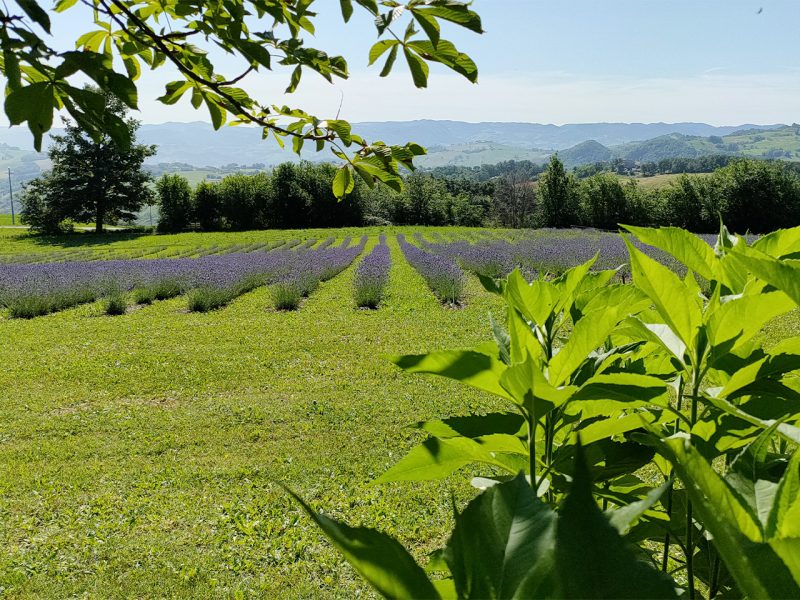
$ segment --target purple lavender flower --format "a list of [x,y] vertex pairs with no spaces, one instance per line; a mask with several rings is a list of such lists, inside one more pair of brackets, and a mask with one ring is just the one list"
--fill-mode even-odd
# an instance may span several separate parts
[[398,234],[397,238],[401,248],[407,260],[423,277],[434,294],[443,302],[457,303],[461,300],[464,289],[464,274],[457,264],[445,256],[427,252],[407,242],[403,234]]
[[379,244],[375,246],[370,254],[363,259],[359,265],[354,278],[354,298],[358,307],[377,308],[384,296],[384,291],[388,281],[391,262],[390,252],[385,235],[380,235]]

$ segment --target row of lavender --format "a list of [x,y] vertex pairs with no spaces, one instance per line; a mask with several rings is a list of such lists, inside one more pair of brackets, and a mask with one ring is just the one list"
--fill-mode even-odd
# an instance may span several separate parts
[[[196,258],[213,255],[238,254],[273,250],[280,247],[290,249],[301,245],[307,248],[317,243],[316,239],[303,240],[299,239],[290,240],[274,240],[266,242],[241,243],[229,245],[193,246],[177,246],[159,245],[140,248],[110,248],[99,250],[95,248],[85,249],[72,249],[22,254],[0,255],[0,264],[62,263],[67,262],[88,262],[114,260],[180,258]],[[336,238],[328,238],[318,248],[334,242]]]
[[47,314],[102,298],[106,299],[108,313],[124,312],[128,292],[135,303],[147,304],[158,299],[165,299],[189,292],[189,309],[198,311],[209,310],[226,304],[236,297],[259,286],[270,284],[283,288],[289,287],[302,297],[314,289],[319,282],[334,276],[349,265],[361,252],[366,241],[366,235],[357,246],[349,247],[350,237],[338,246],[333,246],[334,238],[330,238],[312,250],[309,242],[291,250],[289,244],[268,251],[214,255],[193,259],[120,260],[45,264],[11,265],[0,267],[0,307],[7,308],[11,317],[32,317]]
[[464,291],[465,279],[463,271],[456,263],[457,257],[452,257],[437,253],[428,252],[415,245],[408,242],[403,234],[398,234],[397,238],[401,249],[408,262],[415,268],[441,302],[456,304],[462,300]]
[[[626,266],[628,255],[624,240],[617,234],[592,230],[569,231],[544,229],[513,242],[503,240],[481,241],[475,244],[462,240],[450,242],[429,242],[420,233],[415,234],[415,240],[422,248],[435,255],[459,264],[468,271],[491,277],[502,277],[519,267],[527,276],[534,277],[541,273],[558,274],[599,254],[595,269],[611,269],[620,268],[620,277],[624,282],[630,276]],[[641,250],[677,271],[681,270],[680,265],[664,253],[634,241]],[[715,236],[710,235],[706,241],[713,245]]]
[[386,235],[381,235],[378,243],[369,254],[363,259],[359,265],[354,278],[354,298],[356,305],[360,308],[377,308],[384,299],[386,286],[388,282],[391,263],[390,251],[386,241]]

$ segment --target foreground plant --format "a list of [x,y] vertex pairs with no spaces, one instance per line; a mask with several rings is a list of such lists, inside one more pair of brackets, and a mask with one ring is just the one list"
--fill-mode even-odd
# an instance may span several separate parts
[[592,271],[593,259],[553,279],[542,276],[529,284],[517,270],[504,281],[482,278],[485,287],[506,300],[505,324],[492,323],[493,341],[471,350],[445,351],[393,359],[403,370],[441,375],[501,397],[510,411],[428,421],[417,425],[431,436],[377,480],[383,482],[442,478],[467,465],[488,471],[472,483],[483,491],[456,519],[456,527],[442,555],[448,577],[432,583],[395,541],[370,530],[354,530],[309,512],[347,558],[380,592],[391,597],[435,597],[430,586],[443,597],[673,597],[679,587],[688,596],[800,597],[800,417],[800,338],[790,338],[765,349],[756,338],[766,323],[800,305],[800,228],[775,232],[751,244],[721,228],[715,247],[680,229],[630,229],[638,240],[670,255],[687,269],[683,279],[639,250],[627,237],[633,285],[612,283],[616,270]]

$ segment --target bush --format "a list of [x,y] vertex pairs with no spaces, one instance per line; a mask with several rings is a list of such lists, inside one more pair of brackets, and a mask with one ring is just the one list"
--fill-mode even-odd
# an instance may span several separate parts
[[113,316],[125,314],[127,307],[127,301],[125,295],[121,293],[113,293],[104,299],[104,313],[110,316]]
[[200,287],[190,290],[187,295],[188,309],[192,312],[208,312],[219,308],[228,304],[233,298],[232,294],[230,290],[211,287]]
[[150,304],[156,300],[164,300],[178,296],[184,292],[183,285],[178,280],[164,280],[151,285],[138,287],[133,290],[133,299],[136,304]]
[[295,281],[285,281],[274,284],[271,289],[274,307],[279,310],[297,310],[304,295],[302,287]]

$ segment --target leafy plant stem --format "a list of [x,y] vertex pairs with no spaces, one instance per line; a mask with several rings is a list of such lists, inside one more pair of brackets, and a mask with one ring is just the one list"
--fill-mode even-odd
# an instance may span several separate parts
[[[677,397],[677,406],[675,412],[680,419],[676,419],[674,427],[674,433],[678,432],[680,428],[680,421],[682,417],[681,411],[683,396],[683,378],[681,377],[679,381]],[[665,574],[668,568],[670,541],[670,531],[668,528],[665,534],[663,555],[662,560],[662,570]],[[669,486],[667,492],[667,515],[670,520],[672,516],[673,499],[674,479],[674,468],[672,468],[669,477],[673,481]]]
[[536,476],[536,446],[535,442],[536,430],[536,424],[535,415],[531,414],[526,414],[526,418],[528,427],[529,460],[530,479],[531,483],[535,494],[538,489],[538,484]]
[[710,583],[708,596],[710,600],[716,597],[718,590],[720,567],[721,566],[719,554],[715,551],[714,554],[712,568],[712,578]]
[[[692,502],[687,498],[686,509],[686,566],[689,600],[694,600],[695,596],[695,586],[693,570],[693,557],[694,551],[692,509]],[[696,372],[693,375],[693,380],[691,402],[691,424],[693,427],[697,420],[698,403],[700,383],[700,378]]]

